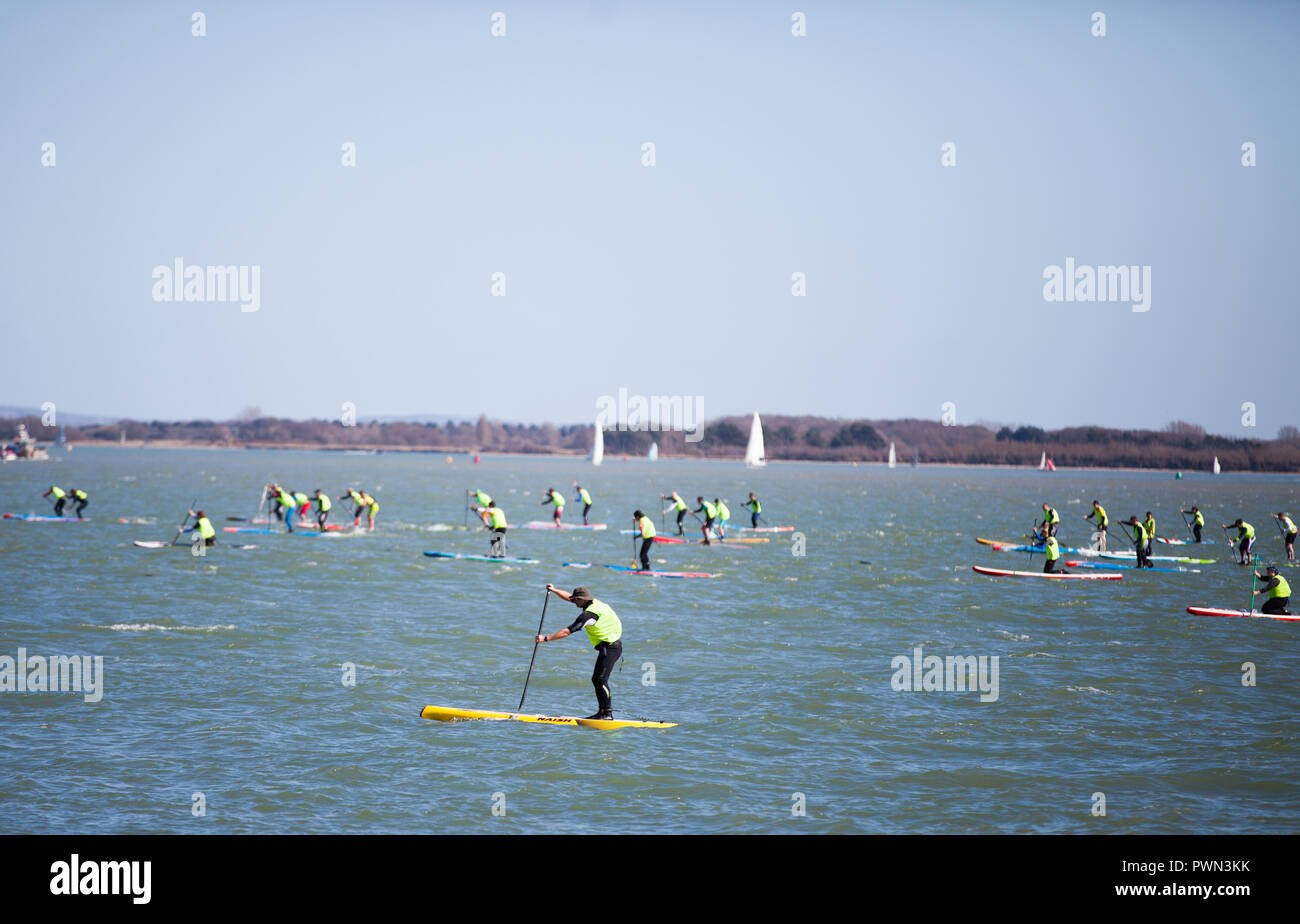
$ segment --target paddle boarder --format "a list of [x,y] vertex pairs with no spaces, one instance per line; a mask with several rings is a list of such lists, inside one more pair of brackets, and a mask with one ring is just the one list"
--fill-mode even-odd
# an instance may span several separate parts
[[311,504],[311,499],[305,492],[299,491],[292,494],[297,507],[296,513],[300,525],[306,520]]
[[1206,522],[1204,516],[1197,505],[1193,505],[1190,511],[1180,509],[1180,514],[1193,514],[1193,519],[1191,525],[1194,537],[1195,543],[1202,543],[1202,538],[1201,531]]
[[288,532],[294,532],[293,524],[295,511],[297,505],[293,496],[277,484],[271,485],[275,493],[277,502],[279,506],[277,510],[278,514],[282,514]]
[[688,504],[680,497],[676,491],[672,491],[668,498],[661,494],[661,500],[667,499],[671,499],[672,503],[661,512],[665,514],[674,509],[677,511],[676,521],[677,532],[676,535],[680,536],[684,535],[683,522],[684,517],[688,511]]
[[187,530],[191,532],[197,531],[206,547],[211,547],[216,545],[216,532],[213,526],[203,510],[196,511],[190,509],[189,514],[195,517],[196,521],[194,526]]
[[66,492],[60,487],[56,485],[51,485],[49,489],[42,496],[43,498],[52,496],[55,498],[53,511],[54,515],[59,517],[63,516],[63,511],[67,498]]
[[754,492],[749,492],[749,498],[743,505],[751,510],[751,524],[752,528],[757,529],[762,508],[760,503]]
[[271,510],[277,520],[283,520],[283,514],[281,506],[275,502],[278,497],[278,490],[274,484],[267,484],[265,487],[265,495],[264,500],[272,502]]
[[1270,615],[1291,615],[1287,609],[1291,593],[1289,584],[1280,574],[1276,565],[1269,565],[1263,573],[1255,572],[1255,578],[1268,582],[1260,589],[1252,592],[1252,601],[1256,596],[1266,595],[1268,599],[1261,608],[1262,613]]
[[360,518],[366,506],[363,496],[363,493],[354,488],[349,488],[345,494],[338,496],[339,500],[351,499],[354,505],[354,527],[359,527],[360,523]]
[[639,556],[643,571],[652,571],[649,559],[649,551],[655,542],[656,530],[651,519],[644,515],[642,511],[638,509],[633,514],[635,526],[639,529],[639,534],[642,540]]
[[1274,516],[1281,526],[1287,555],[1288,561],[1295,561],[1294,544],[1297,534],[1297,528],[1295,523],[1285,512],[1279,511]]
[[554,504],[554,509],[553,518],[555,527],[559,528],[561,524],[561,519],[565,502],[564,495],[552,488],[548,488],[543,499],[539,505]]
[[360,494],[368,520],[368,530],[372,532],[375,528],[375,517],[379,509],[379,505],[376,499],[367,492],[363,490]]
[[697,496],[697,501],[700,505],[696,510],[692,511],[693,515],[704,511],[705,517],[702,528],[703,536],[703,544],[710,545],[710,530],[715,518],[717,514],[717,509],[713,504],[708,502],[701,496]]
[[474,499],[473,503],[477,504],[477,506],[485,508],[491,503],[492,499],[488,494],[478,489],[472,489],[470,493]]
[[1068,574],[1073,573],[1063,567],[1057,567],[1061,557],[1061,553],[1058,541],[1054,535],[1047,535],[1044,545],[1044,549],[1046,560],[1042,573],[1053,573]]
[[332,508],[332,502],[330,497],[317,488],[312,498],[317,505],[317,521],[319,529],[323,534],[326,530],[326,523],[329,513]]
[[1156,534],[1156,524],[1153,515],[1151,511],[1147,511],[1143,525],[1147,535],[1147,543],[1146,547],[1147,557],[1151,556]]
[[69,492],[75,506],[75,512],[78,520],[83,520],[82,512],[88,504],[88,493],[82,489],[74,488]]
[[508,527],[506,516],[503,510],[497,506],[493,500],[489,500],[487,506],[482,508],[476,506],[472,508],[480,517],[492,532],[490,541],[489,558],[504,558],[504,540]]
[[580,501],[585,505],[582,513],[584,525],[588,525],[588,513],[592,505],[592,500],[588,491],[584,488],[575,482],[575,487],[578,493],[574,499],[575,503]]
[[1060,522],[1059,514],[1055,508],[1051,507],[1047,502],[1042,503],[1043,517],[1041,532],[1044,537],[1052,537],[1056,535]]
[[577,587],[570,593],[558,589],[548,582],[546,589],[561,599],[572,602],[581,612],[571,625],[549,635],[537,634],[534,641],[541,643],[561,639],[584,628],[597,654],[592,680],[598,703],[598,711],[588,719],[613,719],[612,699],[608,684],[609,677],[615,663],[622,654],[622,624],[612,607],[594,598],[587,587]]
[[717,514],[717,522],[716,529],[720,539],[725,541],[725,530],[729,522],[730,510],[722,500],[715,498],[714,503]]
[[1098,551],[1106,552],[1106,545],[1109,519],[1105,510],[1096,499],[1092,503],[1093,508],[1090,513],[1083,516],[1086,521],[1095,521],[1096,532],[1098,533]]
[[1255,531],[1252,525],[1239,518],[1230,526],[1225,524],[1221,527],[1226,530],[1234,526],[1238,531],[1238,543],[1237,550],[1240,556],[1239,565],[1249,565],[1249,559],[1255,536]]
[[1138,569],[1153,567],[1148,558],[1148,551],[1149,547],[1148,538],[1145,528],[1134,513],[1128,520],[1122,522],[1133,529],[1133,541],[1135,546],[1137,563],[1136,565]]

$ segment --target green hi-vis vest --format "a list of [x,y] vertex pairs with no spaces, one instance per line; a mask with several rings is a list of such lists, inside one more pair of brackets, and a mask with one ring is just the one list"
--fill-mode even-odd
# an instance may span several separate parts
[[485,507],[489,505],[492,499],[485,492],[476,489],[472,492],[479,505]]
[[721,520],[728,520],[730,516],[729,508],[724,503],[720,502],[717,504],[718,515]]
[[506,529],[508,524],[505,514],[499,507],[491,507],[486,510],[490,518],[493,529]]
[[76,499],[81,500],[87,499],[88,495],[84,490],[80,489],[76,489],[73,493]]
[[1149,517],[1143,524],[1148,536],[1153,539],[1155,535],[1155,523],[1154,519]]
[[1277,584],[1269,592],[1269,598],[1287,597],[1289,598],[1291,594],[1291,590],[1288,582],[1281,575],[1277,575]]
[[590,493],[585,489],[580,489],[579,494],[579,498],[585,505],[589,505],[592,503]]
[[1202,513],[1198,510],[1194,517],[1193,523],[1198,526],[1204,526],[1206,522],[1204,517]]
[[212,538],[217,534],[209,519],[205,516],[198,519],[197,526],[200,536],[205,540]]
[[58,486],[52,485],[50,491],[56,499],[61,499],[66,496],[66,492]]
[[1254,538],[1255,534],[1254,528],[1251,524],[1243,522],[1243,525],[1239,528],[1240,534],[1240,538]]
[[1284,516],[1282,520],[1285,526],[1287,533],[1293,533],[1297,532],[1297,528],[1292,520],[1289,516]]
[[309,497],[303,492],[294,492],[293,497],[298,506],[306,505],[310,503]]
[[642,516],[638,522],[640,529],[640,534],[643,539],[654,538],[656,535],[656,530],[651,519],[646,516]]
[[703,504],[706,515],[709,519],[714,519],[717,515],[717,508],[711,503],[705,501]]
[[688,506],[684,500],[674,492],[671,496],[675,502],[674,506],[677,511],[681,511],[686,510]]
[[750,508],[755,515],[761,513],[761,505],[756,498],[754,500],[745,502],[745,506]]
[[284,508],[292,508],[295,506],[293,497],[288,492],[281,490],[277,496],[277,500]]
[[1060,552],[1059,543],[1055,537],[1049,537],[1046,542],[1045,549],[1047,560],[1052,562],[1060,558]]
[[622,625],[613,608],[598,600],[593,600],[583,611],[584,615],[589,615],[597,617],[596,623],[586,626],[586,631],[593,647],[597,647],[602,642],[614,642],[620,640],[622,633]]
[[1135,524],[1129,524],[1133,530],[1135,543],[1137,542],[1145,544],[1148,537],[1145,527],[1140,523]]
[[1096,517],[1096,522],[1098,526],[1104,526],[1108,524],[1108,517],[1104,508],[1098,505],[1090,515]]
[[348,494],[357,506],[366,506],[361,494],[354,490],[349,490]]
[[316,498],[320,511],[325,512],[331,511],[332,503],[329,497],[322,493]]
[[552,490],[551,495],[551,500],[557,509],[562,509],[565,504],[565,497],[557,490]]
[[1060,519],[1059,514],[1055,508],[1050,508],[1044,512],[1043,522],[1045,525],[1060,524]]

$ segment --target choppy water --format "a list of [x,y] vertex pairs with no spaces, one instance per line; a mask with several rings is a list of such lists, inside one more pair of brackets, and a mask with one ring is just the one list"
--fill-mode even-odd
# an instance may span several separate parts
[[[75,694],[1,692],[0,832],[1296,832],[1300,815],[1297,726],[1298,624],[1189,617],[1186,604],[1245,607],[1251,583],[1219,541],[1203,574],[1126,574],[1122,582],[995,580],[971,573],[971,563],[1025,568],[1024,556],[986,551],[973,537],[1020,538],[1045,499],[1061,509],[1067,545],[1087,541],[1081,516],[1097,496],[1115,519],[1153,509],[1165,532],[1182,532],[1176,508],[1199,502],[1212,523],[1243,516],[1259,529],[1261,552],[1278,552],[1269,512],[1298,506],[1295,478],[960,469],[776,464],[752,473],[733,463],[608,462],[598,470],[575,460],[456,456],[134,450],[80,448],[47,464],[15,463],[0,467],[0,507],[42,513],[50,481],[91,491],[90,524],[0,523],[5,602],[0,611],[0,655],[102,655],[104,698],[94,705]],[[625,665],[612,678],[617,712],[681,722],[674,730],[601,732],[508,722],[430,723],[417,717],[423,704],[509,710],[518,704],[547,580],[568,588],[584,583],[617,609],[625,625]],[[795,524],[807,539],[803,558],[787,536],[750,548],[659,547],[660,568],[720,571],[719,580],[663,580],[559,567],[566,560],[629,564],[633,540],[613,531],[669,489],[729,497],[736,522],[745,492],[758,491],[771,524]],[[257,550],[139,550],[132,539],[168,539],[195,495],[216,524],[254,512],[259,486],[270,477],[306,491],[369,487],[382,503],[375,534],[324,538],[244,536]],[[516,523],[546,517],[540,492],[578,479],[592,491],[608,533],[510,533],[510,554],[542,559],[535,567],[426,559],[423,549],[486,552],[483,533],[431,527],[462,524],[464,489],[484,487]],[[575,637],[540,648],[525,711],[584,715],[594,710],[588,643]],[[976,692],[895,692],[892,661],[920,646],[926,654],[999,657],[998,700],[983,703]],[[568,624],[573,607],[552,599],[547,629]],[[1257,665],[1258,685],[1242,686],[1242,663]],[[1106,794],[1106,817],[1090,814],[1097,792]],[[356,685],[342,683],[344,662],[356,664]],[[201,791],[208,813],[195,818],[190,806]],[[799,793],[807,816],[791,814]],[[652,663],[656,684],[640,682]]]

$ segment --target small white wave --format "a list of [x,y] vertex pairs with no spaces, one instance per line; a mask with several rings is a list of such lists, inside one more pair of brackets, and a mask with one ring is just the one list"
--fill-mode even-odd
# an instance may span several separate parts
[[1066,688],[1068,692],[1084,693],[1107,694],[1107,691],[1090,686],[1081,687],[1067,686]]

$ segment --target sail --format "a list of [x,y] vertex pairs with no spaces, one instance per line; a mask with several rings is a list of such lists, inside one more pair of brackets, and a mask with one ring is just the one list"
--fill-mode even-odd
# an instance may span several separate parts
[[892,441],[890,444],[888,458],[888,467],[892,469],[896,466],[896,454],[895,445]]
[[1216,455],[1213,460],[1213,474],[1221,474],[1221,465]]
[[603,428],[598,420],[595,425],[593,443],[591,451],[591,463],[595,466],[599,466],[603,460],[604,451]]
[[1047,466],[1047,459],[1045,451],[1042,454],[1038,468],[1040,470],[1045,470]]
[[1055,471],[1056,468],[1053,462],[1050,458],[1046,458],[1045,463],[1047,471]]
[[914,468],[919,466],[919,448],[914,446],[914,457],[912,465]]
[[762,466],[766,464],[765,447],[761,423],[758,413],[754,412],[752,420],[750,434],[745,456],[745,465],[750,466]]
[[657,460],[659,453],[657,442],[652,442],[647,457],[649,461],[653,461]]

